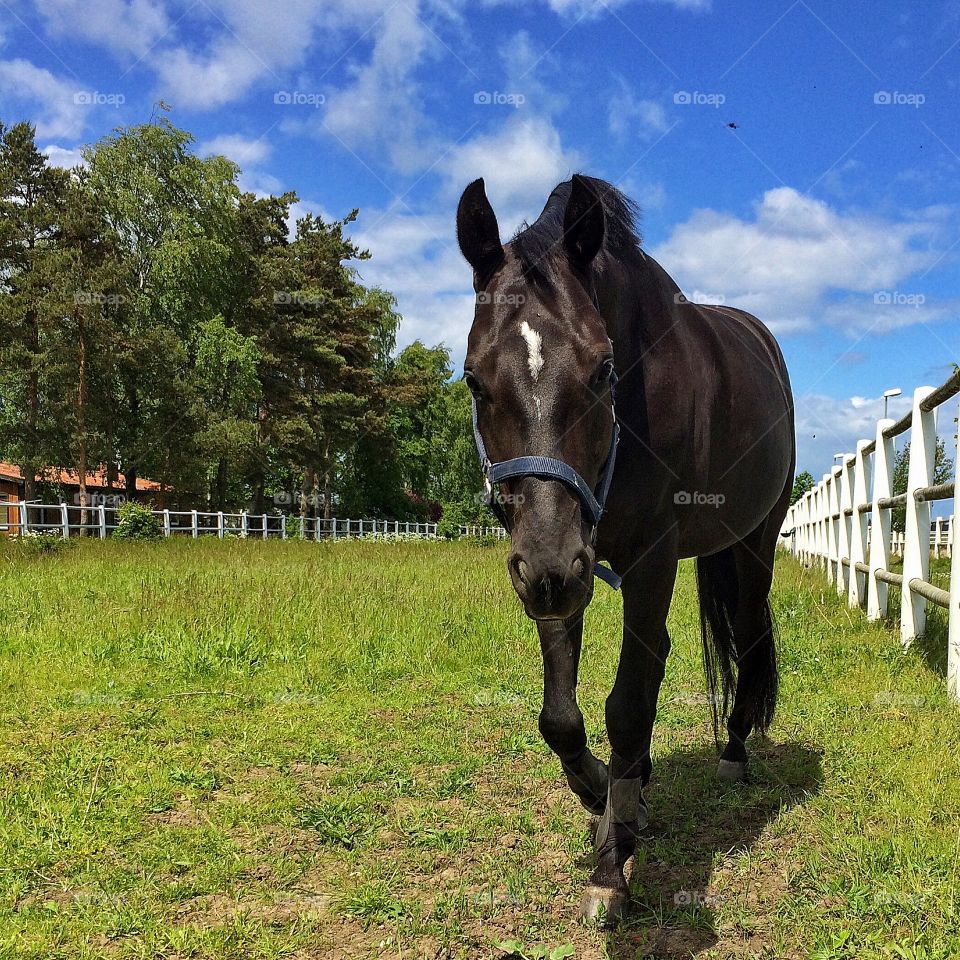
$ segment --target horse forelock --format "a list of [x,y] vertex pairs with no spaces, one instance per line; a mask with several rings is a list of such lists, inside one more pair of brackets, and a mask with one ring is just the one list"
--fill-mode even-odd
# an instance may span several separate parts
[[[552,290],[556,275],[555,264],[563,254],[564,217],[571,190],[572,181],[563,181],[553,190],[542,212],[533,224],[522,222],[509,243],[518,260],[525,280],[546,291]],[[604,211],[604,233],[603,250],[621,259],[627,259],[641,255],[642,238],[639,227],[641,212],[638,205],[610,183],[599,179],[586,177],[601,201]]]

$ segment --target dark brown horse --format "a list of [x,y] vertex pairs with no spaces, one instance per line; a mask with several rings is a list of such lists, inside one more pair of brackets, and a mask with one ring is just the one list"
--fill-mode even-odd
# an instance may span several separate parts
[[[771,723],[778,689],[774,629],[768,601],[777,537],[789,503],[795,462],[794,411],[788,375],[777,342],[759,320],[738,309],[689,303],[666,272],[641,250],[632,203],[605,181],[576,175],[553,190],[540,217],[504,245],[481,179],[466,187],[457,214],[458,244],[473,269],[477,304],[465,362],[465,378],[474,396],[476,429],[493,505],[511,531],[510,577],[528,615],[537,622],[544,664],[544,698],[539,727],[546,742],[558,755],[571,788],[589,811],[602,816],[596,833],[597,863],[584,899],[583,914],[616,920],[629,899],[623,868],[647,819],[642,789],[651,776],[650,746],[658,696],[670,643],[665,625],[680,557],[696,557],[705,665],[716,725],[726,721],[729,738],[718,765],[722,777],[741,780],[746,775],[746,737]],[[609,769],[587,748],[584,721],[575,696],[585,608],[592,597],[594,559],[603,557],[622,578],[624,626],[619,669],[605,709],[611,751]],[[614,466],[611,440],[616,422],[621,432]],[[602,496],[607,474],[613,475],[607,499]]]

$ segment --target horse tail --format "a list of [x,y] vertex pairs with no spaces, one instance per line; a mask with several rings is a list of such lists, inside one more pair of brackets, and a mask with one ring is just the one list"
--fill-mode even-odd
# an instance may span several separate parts
[[[740,587],[733,549],[728,547],[717,554],[697,558],[697,583],[699,598],[703,660],[711,703],[714,734],[719,744],[720,726],[728,720],[733,693],[737,695],[751,726],[763,734],[773,720],[778,693],[778,670],[776,654],[776,629],[768,597],[764,596],[749,619],[749,636],[742,638],[749,646],[738,656],[733,628],[739,600]],[[737,690],[738,672],[745,687]]]
[[714,735],[719,744],[720,725],[726,722],[736,684],[735,666],[736,656],[733,629],[739,595],[738,578],[733,550],[729,547],[717,553],[696,558],[696,574],[699,602],[703,661],[711,707]]

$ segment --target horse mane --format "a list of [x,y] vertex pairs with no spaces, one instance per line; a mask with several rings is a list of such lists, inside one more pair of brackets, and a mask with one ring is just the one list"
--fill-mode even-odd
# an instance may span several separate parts
[[[550,195],[542,212],[533,224],[522,222],[511,240],[512,249],[520,261],[524,275],[531,280],[549,288],[552,262],[561,254],[562,246],[564,215],[571,191],[572,180],[568,180],[557,185]],[[639,226],[641,213],[639,205],[607,181],[584,176],[602,202],[605,218],[603,250],[621,260],[632,261],[642,256],[640,249],[642,242]]]

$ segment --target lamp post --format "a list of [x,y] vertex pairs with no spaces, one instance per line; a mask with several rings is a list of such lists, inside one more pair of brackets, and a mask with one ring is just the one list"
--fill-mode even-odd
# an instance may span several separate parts
[[900,396],[903,391],[899,388],[891,388],[883,393],[884,405],[884,419],[888,419],[888,403],[890,398],[894,398]]

